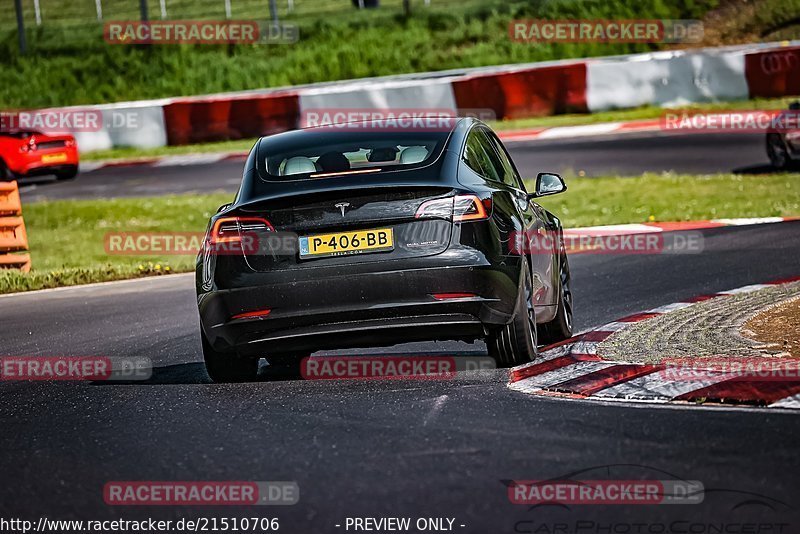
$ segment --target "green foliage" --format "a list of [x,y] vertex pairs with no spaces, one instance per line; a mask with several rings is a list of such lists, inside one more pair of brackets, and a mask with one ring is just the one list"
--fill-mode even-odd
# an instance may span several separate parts
[[[717,0],[640,0],[632,3],[625,0],[538,0],[522,1],[490,0],[433,0],[429,9],[416,0],[410,19],[403,16],[399,0],[385,1],[380,9],[356,11],[345,1],[317,0],[297,0],[298,11],[281,19],[300,26],[300,42],[290,45],[176,45],[142,46],[110,45],[103,42],[101,25],[93,21],[83,2],[65,2],[56,16],[53,9],[44,13],[45,22],[40,28],[28,22],[29,56],[19,57],[13,23],[13,9],[0,12],[0,68],[5,82],[0,85],[0,108],[35,107],[94,103],[241,90],[402,73],[646,51],[659,45],[586,43],[564,44],[535,44],[511,42],[507,29],[511,20],[529,18],[577,19],[646,18],[693,18],[701,15]],[[234,17],[264,19],[263,1],[239,0]],[[188,7],[170,14],[173,18],[219,17],[207,3],[204,10]],[[127,16],[109,20],[135,19],[136,11],[117,0],[110,6]],[[73,13],[80,5],[84,11]]]

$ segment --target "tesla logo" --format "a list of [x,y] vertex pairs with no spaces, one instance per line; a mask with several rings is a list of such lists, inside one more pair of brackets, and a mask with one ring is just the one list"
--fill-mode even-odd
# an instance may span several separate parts
[[350,205],[350,203],[346,202],[343,202],[335,204],[335,207],[339,208],[340,211],[343,218],[345,215],[345,211]]

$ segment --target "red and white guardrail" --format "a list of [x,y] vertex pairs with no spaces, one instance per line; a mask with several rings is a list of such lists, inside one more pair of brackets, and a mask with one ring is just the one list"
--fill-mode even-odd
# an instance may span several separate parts
[[568,113],[582,113],[647,105],[676,106],[692,103],[774,97],[800,94],[800,42],[792,42],[659,52],[643,54],[467,69],[234,93],[43,110],[36,112],[100,112],[103,118],[101,126],[91,130],[71,129],[82,152],[120,146],[151,147],[257,137],[297,128],[308,111],[346,109],[489,110],[499,120]]

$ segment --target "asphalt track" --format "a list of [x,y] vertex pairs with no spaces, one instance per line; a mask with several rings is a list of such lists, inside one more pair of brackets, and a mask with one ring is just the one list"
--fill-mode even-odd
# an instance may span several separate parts
[[[769,172],[770,168],[764,146],[764,136],[759,134],[723,134],[709,135],[664,133],[654,132],[516,142],[507,144],[522,176],[533,176],[542,171],[559,172],[567,176],[638,175],[646,171],[663,172],[702,173],[731,172],[747,174]],[[91,199],[124,196],[143,196],[195,192],[223,191],[233,193],[240,183],[242,162],[234,160],[201,165],[108,167],[82,174],[73,182],[58,182],[48,177],[22,180],[22,198],[24,202],[73,198]]]
[[[455,533],[615,533],[800,532],[800,484],[797,479],[800,421],[794,414],[712,407],[676,408],[593,403],[535,397],[508,391],[502,371],[444,381],[325,381],[269,380],[265,369],[259,382],[237,385],[210,385],[202,367],[191,275],[0,297],[0,355],[144,355],[155,361],[155,375],[147,384],[1,383],[0,424],[0,517],[67,519],[242,517],[279,517],[282,533],[344,532],[347,517],[455,517]],[[587,328],[632,313],[698,295],[799,274],[800,222],[704,230],[704,252],[690,255],[579,255],[572,258],[578,328]],[[117,480],[292,480],[300,485],[300,502],[294,506],[237,508],[109,507],[102,500],[103,484]],[[553,479],[696,480],[705,484],[704,502],[691,505],[548,505],[533,507],[510,504],[503,481]],[[402,345],[383,352],[423,353],[484,350],[480,344],[430,344]]]

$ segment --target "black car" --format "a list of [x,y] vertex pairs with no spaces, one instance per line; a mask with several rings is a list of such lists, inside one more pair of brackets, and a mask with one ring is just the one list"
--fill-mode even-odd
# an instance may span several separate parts
[[572,300],[569,269],[559,219],[531,200],[537,197],[561,192],[567,188],[558,174],[538,174],[535,192],[529,194],[503,144],[488,126],[472,118],[457,118],[401,128],[367,122],[290,131],[260,139],[250,152],[236,199],[211,218],[203,251],[197,256],[196,281],[203,352],[208,373],[214,381],[240,381],[256,377],[259,357],[278,365],[293,365],[316,350],[391,345],[409,341],[485,339],[490,353],[501,367],[514,365],[535,359],[538,343],[552,343],[572,336]]
[[800,112],[800,101],[794,101],[789,104],[788,109],[781,112],[774,122],[785,125],[781,128],[768,131],[766,138],[766,146],[767,154],[773,167],[779,170],[787,170],[797,166],[797,162],[800,158],[800,130],[796,129]]

